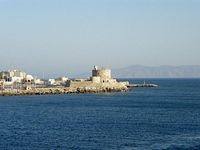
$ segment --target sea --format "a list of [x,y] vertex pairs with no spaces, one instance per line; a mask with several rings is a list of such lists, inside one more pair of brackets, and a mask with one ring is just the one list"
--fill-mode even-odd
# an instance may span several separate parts
[[[53,149],[70,150],[196,150],[200,149],[200,79],[146,79],[144,82],[161,85],[157,88],[132,88],[128,93],[81,94],[52,95],[34,96],[0,97],[0,149],[22,150],[40,149],[55,150]],[[127,80],[131,83],[143,83],[145,79],[120,79]]]

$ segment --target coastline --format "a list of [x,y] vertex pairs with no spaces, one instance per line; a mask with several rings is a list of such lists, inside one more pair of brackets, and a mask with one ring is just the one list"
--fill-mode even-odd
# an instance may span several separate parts
[[104,68],[98,69],[99,68],[95,65],[92,71],[92,76],[88,78],[78,79],[69,79],[65,77],[61,77],[56,79],[48,79],[48,80],[33,78],[33,76],[20,71],[15,70],[11,71],[5,71],[1,72],[0,81],[0,96],[14,96],[37,95],[60,94],[81,93],[103,93],[124,92],[128,92],[129,88],[142,87],[158,87],[158,85],[154,84],[146,84],[145,82],[142,84],[130,84],[129,81],[119,81],[116,79],[112,78],[111,70],[109,69]]
[[77,88],[67,87],[52,87],[50,88],[35,88],[28,90],[8,90],[0,91],[0,96],[22,96],[39,95],[47,95],[54,94],[52,95],[60,94],[64,94],[81,93],[106,93],[123,92],[128,92],[128,88],[124,87],[119,87],[121,88],[115,87],[81,87]]

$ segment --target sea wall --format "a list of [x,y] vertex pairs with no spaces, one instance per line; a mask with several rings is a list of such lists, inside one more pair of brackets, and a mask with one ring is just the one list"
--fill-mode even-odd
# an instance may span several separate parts
[[123,82],[107,82],[101,83],[89,81],[74,81],[70,80],[72,81],[68,81],[67,85],[68,87],[77,88],[86,88],[84,87],[88,88],[86,87],[91,88],[127,88],[126,84]]
[[124,88],[118,87],[80,87],[76,88],[72,87],[53,87],[51,88],[35,88],[28,90],[1,90],[0,92],[0,96],[15,96],[32,95],[39,95],[56,94],[62,94],[79,93],[105,93],[110,92],[108,93],[115,92],[127,92],[128,90],[129,89],[122,87]]

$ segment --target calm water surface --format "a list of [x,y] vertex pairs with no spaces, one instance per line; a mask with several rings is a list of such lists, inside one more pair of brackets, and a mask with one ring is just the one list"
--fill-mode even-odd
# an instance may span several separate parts
[[[0,149],[81,149],[85,150],[96,149],[107,149],[132,150],[136,149],[140,150],[176,150],[187,150],[188,149],[193,150],[200,149],[200,79],[150,79],[145,81],[148,82],[158,84],[162,87],[156,88],[136,88],[127,93],[103,94],[83,94],[36,96],[12,97],[0,97]],[[144,82],[138,79],[136,80],[130,80],[130,82]]]

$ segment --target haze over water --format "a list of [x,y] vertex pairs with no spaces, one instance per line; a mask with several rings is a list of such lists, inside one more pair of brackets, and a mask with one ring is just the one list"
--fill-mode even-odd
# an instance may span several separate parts
[[200,24],[200,1],[198,0],[58,0],[0,0],[0,47],[1,61],[0,70],[19,69],[39,77],[51,77],[66,76],[73,77],[74,75],[90,71],[93,65],[103,66],[114,69],[138,64],[143,65],[157,66],[164,65],[200,65],[199,57],[200,53],[199,48],[200,32],[199,28]]

